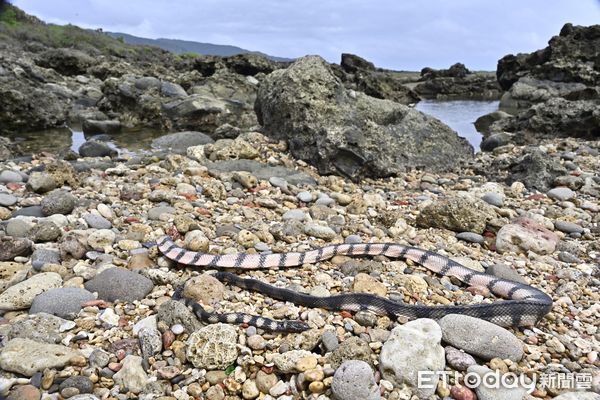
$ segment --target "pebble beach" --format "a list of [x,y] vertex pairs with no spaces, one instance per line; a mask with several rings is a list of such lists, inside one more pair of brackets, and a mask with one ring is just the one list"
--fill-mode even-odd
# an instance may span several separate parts
[[[494,159],[484,152],[459,173],[441,174],[414,172],[383,180],[367,180],[358,184],[337,176],[319,176],[314,169],[290,157],[283,142],[272,142],[257,132],[247,132],[236,139],[188,148],[188,156],[159,152],[114,159],[93,158],[78,161],[75,168],[49,154],[38,155],[29,163],[8,162],[0,177],[3,187],[0,212],[10,238],[3,238],[1,270],[3,290],[0,301],[4,313],[0,330],[5,346],[0,356],[3,394],[12,389],[22,399],[37,398],[42,390],[45,398],[105,399],[150,398],[170,399],[277,398],[330,398],[335,391],[354,390],[350,397],[410,399],[414,389],[398,387],[407,371],[429,361],[463,375],[475,367],[514,372],[536,379],[537,374],[574,372],[591,374],[594,387],[598,385],[598,225],[598,145],[594,142],[564,140],[539,146],[546,157],[566,166],[570,172],[556,179],[572,183],[541,193],[528,192],[520,181],[509,185],[488,180],[472,171],[485,168]],[[301,251],[333,243],[397,242],[435,251],[476,270],[525,281],[553,296],[553,311],[535,328],[510,331],[470,317],[447,316],[431,329],[423,319],[407,324],[364,312],[355,314],[307,309],[221,284],[206,270],[179,268],[143,244],[166,234],[174,235],[185,248],[217,254]],[[497,301],[487,293],[432,274],[416,264],[380,257],[374,259],[339,256],[327,262],[282,270],[247,272],[244,276],[319,296],[348,292],[368,292],[410,304],[470,304]],[[266,317],[306,320],[312,329],[300,334],[275,334],[248,327],[220,324],[204,326],[183,304],[170,299],[175,288],[187,281],[185,293],[218,312],[243,312]],[[438,385],[429,396],[473,399],[475,392],[448,381],[448,386]],[[538,388],[524,398],[550,398],[558,394],[558,388]],[[518,157],[524,148],[512,146],[502,149],[502,157]],[[32,255],[23,250],[22,237],[32,237]],[[500,334],[507,337],[495,346],[485,339]],[[416,353],[406,341],[423,343],[424,349]],[[512,398],[499,392],[488,398]]]

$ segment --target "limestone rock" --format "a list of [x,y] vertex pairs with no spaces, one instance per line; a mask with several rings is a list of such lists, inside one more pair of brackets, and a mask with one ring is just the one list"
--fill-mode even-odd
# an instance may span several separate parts
[[287,69],[274,71],[261,82],[255,105],[256,114],[267,135],[287,141],[292,155],[316,166],[321,174],[337,173],[357,180],[365,176],[375,178],[393,175],[412,167],[422,167],[435,170],[446,169],[460,161],[471,159],[473,150],[468,142],[442,123],[411,108],[388,100],[377,99],[358,92],[347,90],[325,61],[317,56],[308,56],[299,59]]
[[62,277],[57,273],[51,272],[37,274],[26,280],[12,286],[0,294],[0,309],[5,310],[16,310],[29,308],[36,296],[48,290],[60,287],[62,283]]
[[5,370],[18,373],[27,376],[31,376],[37,372],[42,371],[47,368],[61,368],[65,366],[71,358],[80,355],[79,351],[70,348],[62,345],[39,343],[29,339],[16,338],[9,341],[0,354],[0,367]]
[[370,365],[363,361],[355,360],[350,360],[343,363],[336,371],[334,375],[331,387],[334,398],[338,400],[360,399],[373,400],[377,400],[381,398],[379,388],[374,378],[372,369]]
[[142,366],[142,358],[134,355],[127,355],[123,361],[121,369],[113,376],[114,382],[127,390],[135,394],[140,393],[144,388],[148,380],[148,377]]
[[525,217],[521,217],[513,222],[504,226],[498,231],[496,239],[496,248],[499,253],[509,252],[513,252],[517,253],[522,252],[532,251],[539,254],[551,254],[555,249],[560,239],[556,234],[535,221]]
[[191,334],[188,340],[187,358],[196,368],[217,369],[225,369],[236,359],[238,354],[237,345],[237,330],[232,326],[227,324],[219,323],[206,326]]
[[381,349],[380,358],[380,370],[383,378],[397,385],[407,384],[419,397],[427,397],[434,394],[438,377],[432,378],[433,388],[418,388],[418,377],[419,371],[443,371],[445,367],[445,360],[444,349],[440,344],[442,337],[441,327],[434,321],[429,319],[416,319],[393,329],[389,338]]
[[441,228],[459,232],[472,232],[480,234],[484,232],[487,221],[495,217],[496,214],[491,206],[479,199],[459,196],[441,199],[434,202],[423,209],[417,218],[417,224],[422,227],[430,227]]
[[30,268],[27,265],[13,262],[0,262],[0,293],[4,292],[7,288],[17,283],[21,282],[25,279]]

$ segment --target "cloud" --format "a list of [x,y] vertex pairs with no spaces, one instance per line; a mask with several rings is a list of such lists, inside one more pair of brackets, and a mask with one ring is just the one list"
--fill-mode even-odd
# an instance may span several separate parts
[[35,0],[14,0],[15,5],[49,22],[60,23],[68,22],[90,28],[101,27],[106,30],[124,32],[153,38],[164,37],[234,45],[279,56],[294,57],[310,54],[320,54],[330,61],[339,62],[340,52],[354,52],[385,68],[418,70],[424,66],[446,67],[457,61],[464,62],[470,69],[495,69],[497,60],[505,54],[532,51],[545,46],[550,37],[557,34],[565,21],[586,26],[600,21],[600,6],[597,0],[541,0],[492,2],[475,0],[383,1],[347,0],[343,2],[331,0],[299,0],[295,1],[265,0],[251,2],[240,0],[171,0],[130,0],[126,2],[114,0],[55,0],[51,2]]

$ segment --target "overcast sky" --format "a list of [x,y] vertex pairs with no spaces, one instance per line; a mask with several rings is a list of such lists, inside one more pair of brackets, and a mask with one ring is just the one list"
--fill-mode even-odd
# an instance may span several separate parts
[[579,26],[600,23],[600,0],[396,0],[374,1],[362,0],[287,0],[187,0],[13,0],[13,4],[46,21],[61,24],[70,23],[88,28],[99,28],[153,38],[163,37],[233,45],[277,56],[292,58],[308,54],[318,54],[333,62],[339,62],[341,53],[348,52],[360,55],[381,67],[400,70],[419,70],[425,66],[444,68],[456,62],[464,62],[469,69],[495,70],[498,59],[508,53],[528,52],[544,47],[552,36],[558,34],[563,24],[569,21]]

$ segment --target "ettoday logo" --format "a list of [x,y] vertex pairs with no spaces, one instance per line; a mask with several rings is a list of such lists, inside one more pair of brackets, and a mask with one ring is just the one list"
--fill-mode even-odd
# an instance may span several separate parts
[[462,385],[470,389],[475,389],[482,386],[493,389],[515,389],[519,388],[523,389],[530,394],[535,390],[537,385],[542,389],[546,388],[561,389],[586,390],[592,387],[592,373],[547,373],[541,374],[532,379],[523,374],[518,375],[512,372],[504,373],[489,370],[483,374],[479,372],[468,372],[463,376],[460,372],[442,371],[419,371],[417,384],[419,388],[426,389],[431,389],[436,387],[439,379],[446,386],[450,386],[450,377],[453,377],[454,382],[462,382]]

